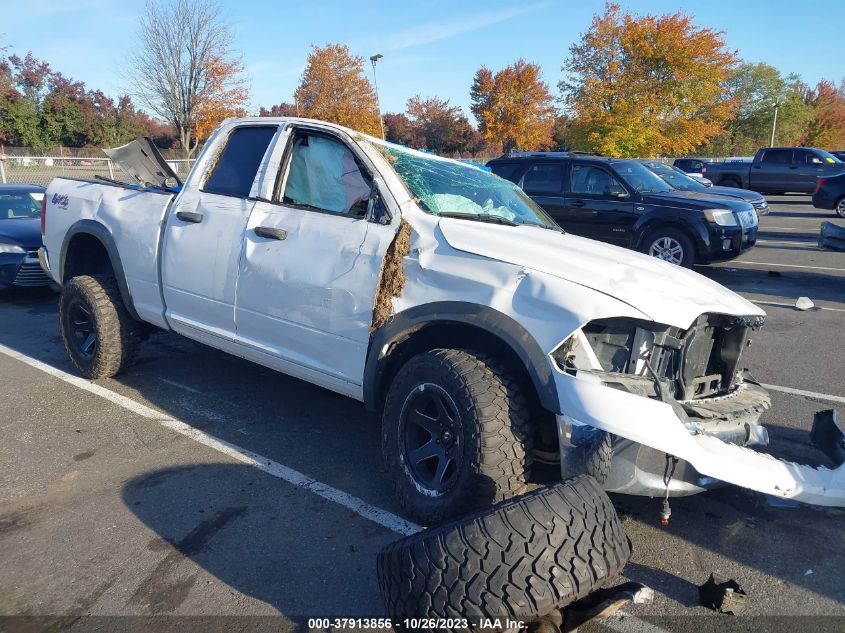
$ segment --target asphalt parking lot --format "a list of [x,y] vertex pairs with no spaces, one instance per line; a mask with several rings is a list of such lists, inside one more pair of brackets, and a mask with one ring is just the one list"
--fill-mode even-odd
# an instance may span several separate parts
[[[190,621],[166,616],[269,616],[273,630],[307,629],[309,617],[384,617],[374,569],[377,551],[415,526],[401,520],[379,458],[379,423],[359,403],[167,333],[152,334],[130,372],[94,385],[73,377],[60,340],[53,292],[0,292],[0,531],[0,615],[67,617],[51,624],[61,629],[92,626],[87,615],[124,617],[99,622],[138,622],[123,616],[159,616],[152,623],[184,630]],[[654,588],[654,604],[626,605],[623,614],[589,624],[583,630],[649,631],[718,629],[729,619],[698,606],[697,587],[712,573],[736,579],[750,597],[745,612],[770,629],[782,618],[794,631],[811,627],[783,616],[822,616],[811,628],[835,630],[845,613],[845,511],[775,506],[751,492],[731,487],[673,501],[671,525],[660,527],[658,500],[613,496],[635,551],[624,577]],[[758,380],[772,386],[773,408],[763,417],[772,437],[772,450],[796,460],[824,463],[806,437],[815,410],[845,405],[845,254],[816,249],[820,221],[845,222],[812,207],[807,196],[772,196],[770,214],[762,218],[758,246],[734,261],[697,269],[761,305],[769,316],[744,359]],[[809,296],[817,307],[803,312],[792,307],[799,296]],[[227,630],[240,630],[248,620],[227,620]],[[204,631],[220,620],[201,620]]]

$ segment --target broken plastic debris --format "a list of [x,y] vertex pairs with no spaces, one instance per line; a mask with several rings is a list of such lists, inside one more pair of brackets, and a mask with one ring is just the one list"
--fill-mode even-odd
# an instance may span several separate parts
[[819,248],[839,251],[845,251],[845,227],[839,226],[830,222],[822,222],[821,226],[818,244]]
[[814,303],[807,297],[802,296],[797,299],[795,306],[798,310],[808,310],[814,307]]
[[736,615],[741,614],[748,596],[735,580],[731,579],[726,580],[711,574],[709,578],[703,585],[699,586],[699,597],[702,605],[724,614]]
[[810,437],[813,444],[829,457],[838,466],[845,463],[845,426],[839,424],[838,411],[831,409],[815,412]]
[[555,631],[547,626],[553,624],[558,631],[567,632],[575,631],[578,627],[591,620],[604,618],[612,615],[628,602],[639,604],[652,604],[655,595],[651,588],[639,583],[630,581],[616,586],[597,590],[561,610],[559,619],[546,616],[543,621],[547,628],[535,628],[534,631]]

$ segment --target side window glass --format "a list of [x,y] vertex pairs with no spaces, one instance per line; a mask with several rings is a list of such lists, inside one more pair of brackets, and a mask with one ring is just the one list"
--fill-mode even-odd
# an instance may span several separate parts
[[563,163],[542,163],[532,165],[525,174],[523,181],[523,188],[527,193],[536,195],[553,194],[560,194],[562,191],[564,172],[564,167]]
[[352,152],[340,141],[317,135],[301,134],[295,137],[282,197],[284,203],[333,213],[362,217],[366,215],[372,188],[372,181],[361,168]]
[[498,163],[492,166],[492,168],[494,174],[504,179],[517,183],[518,179],[518,175],[522,166],[518,163]]
[[607,189],[617,187],[621,189],[621,184],[609,173],[603,169],[597,167],[586,165],[573,165],[571,172],[571,191],[573,194],[594,195],[604,195]]
[[260,165],[268,146],[277,130],[277,126],[252,126],[237,128],[230,133],[225,145],[213,161],[203,187],[204,192],[233,196],[244,197],[248,196]]
[[792,157],[792,150],[766,150],[760,162],[771,164],[790,164]]

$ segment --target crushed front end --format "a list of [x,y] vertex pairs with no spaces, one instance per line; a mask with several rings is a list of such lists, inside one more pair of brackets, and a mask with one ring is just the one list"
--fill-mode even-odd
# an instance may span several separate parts
[[750,344],[750,335],[763,324],[763,317],[703,314],[686,330],[645,320],[618,318],[593,320],[572,334],[552,355],[562,414],[558,418],[562,466],[565,472],[567,454],[600,430],[612,435],[613,456],[604,487],[610,491],[651,496],[694,494],[725,481],[769,494],[821,505],[845,505],[845,466],[833,470],[785,462],[747,447],[768,444],[768,434],[758,421],[771,404],[768,393],[741,366],[742,351]]

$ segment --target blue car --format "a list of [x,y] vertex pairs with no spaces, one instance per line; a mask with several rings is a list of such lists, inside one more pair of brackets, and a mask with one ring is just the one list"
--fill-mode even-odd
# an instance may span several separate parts
[[51,285],[51,280],[41,269],[37,256],[37,252],[42,243],[40,224],[41,205],[46,191],[44,187],[33,185],[0,185],[0,289],[11,287],[37,287]]

